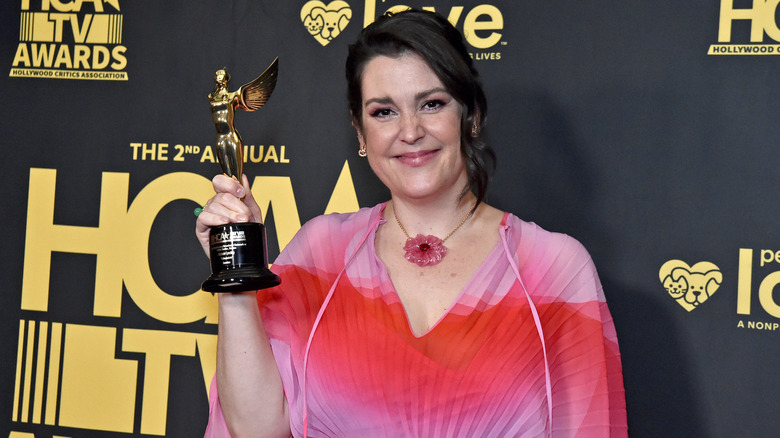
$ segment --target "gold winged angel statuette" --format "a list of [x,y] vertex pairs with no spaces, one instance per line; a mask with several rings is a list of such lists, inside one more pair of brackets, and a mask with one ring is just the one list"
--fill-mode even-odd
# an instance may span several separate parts
[[215,74],[215,88],[208,96],[217,133],[215,146],[217,158],[225,175],[241,181],[243,162],[243,142],[234,125],[235,112],[236,108],[248,111],[254,111],[264,106],[274,89],[276,84],[278,73],[278,56],[267,69],[255,79],[232,92],[227,89],[230,78],[226,68],[218,70]]

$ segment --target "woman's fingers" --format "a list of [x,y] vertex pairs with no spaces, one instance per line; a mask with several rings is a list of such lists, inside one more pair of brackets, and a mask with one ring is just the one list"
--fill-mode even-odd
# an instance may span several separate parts
[[230,223],[257,222],[262,222],[262,211],[252,195],[247,176],[243,174],[241,183],[224,175],[217,175],[212,180],[213,186],[216,193],[203,207],[196,221],[196,234],[205,252],[209,255],[209,234],[212,227]]
[[216,193],[225,193],[230,194],[238,198],[242,198],[246,195],[244,187],[238,181],[223,174],[215,176],[212,180],[213,186]]
[[224,217],[230,220],[230,222],[248,222],[253,213],[248,206],[240,199],[231,194],[223,193],[218,193],[206,204],[203,211],[215,215]]

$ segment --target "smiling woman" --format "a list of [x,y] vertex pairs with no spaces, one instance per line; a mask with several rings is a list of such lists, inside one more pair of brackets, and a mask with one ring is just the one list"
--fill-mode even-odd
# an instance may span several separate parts
[[359,142],[366,145],[368,161],[375,173],[390,190],[396,205],[404,198],[411,198],[418,202],[433,202],[445,198],[450,202],[456,201],[466,185],[467,175],[460,147],[460,134],[461,106],[447,91],[422,58],[413,54],[405,54],[395,58],[380,56],[375,58],[365,67],[362,87],[364,103],[361,120],[357,125]]
[[[362,155],[390,192],[391,200],[355,213],[320,216],[305,225],[272,265],[282,285],[257,293],[221,294],[217,375],[212,388],[208,437],[244,436],[499,437],[598,437],[627,435],[620,355],[613,325],[596,271],[586,250],[574,238],[544,230],[484,203],[494,153],[480,138],[487,111],[484,94],[461,34],[436,13],[415,10],[382,17],[365,29],[351,47],[346,67],[350,108]],[[262,216],[247,184],[217,176],[213,181],[217,193],[197,219],[197,233],[208,255],[208,227]]]

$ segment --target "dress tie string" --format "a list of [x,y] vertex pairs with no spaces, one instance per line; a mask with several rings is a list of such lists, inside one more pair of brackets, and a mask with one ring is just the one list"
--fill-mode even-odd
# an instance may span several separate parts
[[308,412],[306,383],[306,375],[310,350],[313,339],[324,313],[335,292],[337,284],[354,258],[357,253],[363,246],[370,235],[382,218],[379,214],[371,223],[367,231],[345,263],[334,282],[324,300],[315,319],[307,341],[304,354],[302,382],[303,426],[304,438],[308,438]]
[[552,437],[552,421],[553,413],[551,376],[545,339],[541,322],[537,309],[530,295],[525,286],[509,246],[506,231],[509,227],[506,224],[508,213],[502,219],[499,231],[504,249],[505,256],[510,264],[516,277],[524,292],[529,304],[539,338],[541,343],[544,361],[546,390],[548,410],[548,424],[546,436]]

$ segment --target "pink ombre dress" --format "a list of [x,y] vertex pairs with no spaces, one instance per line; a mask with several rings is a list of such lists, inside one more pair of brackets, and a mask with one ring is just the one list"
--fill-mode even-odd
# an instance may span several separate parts
[[[274,269],[282,278],[282,286],[258,292],[258,300],[290,408],[290,423],[294,437],[626,437],[627,430],[622,371],[616,334],[595,268],[586,250],[574,238],[544,230],[507,213],[497,231],[502,238],[443,317],[426,333],[415,336],[385,268],[375,253],[374,238],[385,204],[381,204],[352,214],[334,214],[316,218],[304,226],[275,262]],[[216,385],[212,382],[209,425],[205,437],[230,437],[221,412]]]

